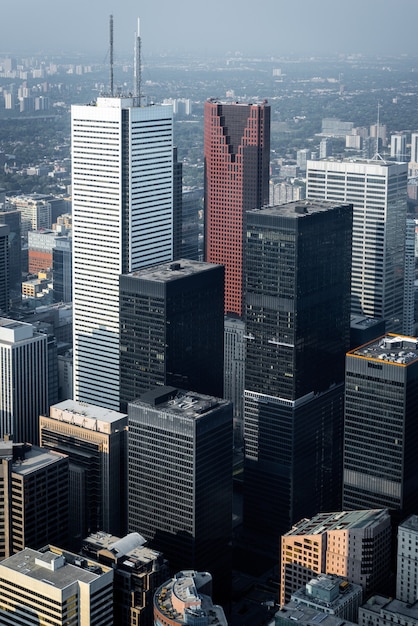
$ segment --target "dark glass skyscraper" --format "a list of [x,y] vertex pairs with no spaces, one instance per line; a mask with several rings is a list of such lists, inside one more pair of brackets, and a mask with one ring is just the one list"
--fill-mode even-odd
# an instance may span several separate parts
[[157,385],[171,385],[220,397],[223,395],[223,314],[224,270],[223,266],[183,259],[173,263],[165,263],[120,276],[120,350],[121,410],[125,411],[128,403]]
[[418,339],[390,334],[352,350],[347,354],[344,441],[344,468],[343,505],[345,509],[384,507],[397,511],[398,521],[416,511],[418,496],[418,457],[416,451],[418,436],[417,408],[418,404]]
[[247,346],[244,421],[245,448],[244,523],[250,528],[262,530],[277,537],[302,517],[310,516],[321,510],[339,510],[341,497],[344,357],[349,345],[352,206],[314,202],[294,203],[247,212],[246,265],[246,328]]
[[213,99],[205,102],[204,121],[205,197],[205,261],[223,264],[225,268],[225,313],[243,314],[243,260],[244,220],[245,210],[259,208],[268,204],[269,194],[270,124],[270,106],[265,102],[259,104],[233,103],[222,103]]
[[168,558],[171,568],[175,571],[181,566],[187,569],[202,569],[213,573],[214,583],[230,581],[230,558],[228,545],[231,539],[232,525],[232,404],[225,400],[191,392],[180,391],[173,387],[158,387],[128,405],[129,438],[128,443],[128,531],[140,533]]

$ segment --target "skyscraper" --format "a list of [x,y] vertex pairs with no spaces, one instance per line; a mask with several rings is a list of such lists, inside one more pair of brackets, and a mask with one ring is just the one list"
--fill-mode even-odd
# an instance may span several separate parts
[[183,392],[171,387],[158,387],[128,405],[129,438],[128,443],[128,509],[129,531],[139,532],[167,557],[174,571],[182,564],[187,569],[196,568],[212,572],[215,582],[229,578],[228,564],[229,554],[228,544],[231,538],[232,525],[232,405],[228,401],[190,392]]
[[231,312],[243,316],[243,254],[244,220],[245,211],[267,205],[269,200],[270,115],[270,106],[265,102],[259,104],[223,103],[213,99],[205,102],[204,121],[205,198],[205,260],[211,262],[225,265],[225,313]]
[[319,510],[339,510],[341,493],[344,358],[349,342],[350,314],[349,308],[351,254],[352,208],[349,204],[304,202],[271,207],[247,212],[246,269],[246,329],[247,345],[244,408],[245,461],[244,500],[244,525],[254,530],[261,529],[278,541],[279,535],[302,517],[313,515]]
[[94,105],[72,106],[73,269],[74,343],[74,389],[75,399],[119,410],[119,275],[155,263],[172,260],[173,182],[172,108],[168,106],[134,106],[137,99],[130,97],[100,97]]
[[128,402],[137,398],[157,385],[171,385],[219,397],[223,397],[223,324],[224,268],[218,265],[183,259],[174,262],[156,265],[120,277],[121,410],[126,411]]
[[100,407],[77,402],[70,399],[50,407],[49,414],[40,416],[40,443],[43,448],[65,454],[69,457],[70,493],[70,522],[71,537],[75,547],[90,532],[101,530],[115,534],[125,532],[127,500],[126,491],[127,415]]
[[351,202],[354,208],[353,227],[352,283],[351,313],[385,319],[387,331],[400,332],[403,328],[405,271],[404,265],[405,251],[407,164],[378,160],[336,160],[329,159],[321,161],[308,161],[306,194],[308,199],[323,199],[335,202]]
[[409,604],[414,604],[418,598],[418,516],[414,513],[401,523],[398,528],[397,556],[396,579],[396,598]]
[[9,280],[10,276],[9,269],[9,234],[10,230],[8,226],[0,224],[0,313],[6,314],[9,309],[10,292],[9,285]]
[[38,444],[39,440],[39,415],[46,411],[48,400],[48,378],[47,345],[48,338],[45,334],[35,333],[33,325],[4,318],[0,318],[0,370],[2,374],[2,383],[0,389],[0,438],[11,434],[16,442],[28,442]]
[[402,161],[403,162],[407,161],[406,148],[406,134],[398,133],[391,136],[390,156],[398,161]]
[[418,495],[418,458],[416,452],[416,442],[418,438],[418,422],[416,418],[416,409],[418,401],[418,342],[415,338],[388,335],[348,352],[346,360],[345,422],[344,429],[344,459],[343,508],[350,509],[384,507],[394,510],[398,520],[415,512]]
[[10,207],[1,201],[1,192],[0,194],[0,225],[6,225],[10,228],[9,235],[9,285],[11,300],[19,302],[21,299],[21,285],[22,277],[21,254],[21,214],[19,210],[15,210]]

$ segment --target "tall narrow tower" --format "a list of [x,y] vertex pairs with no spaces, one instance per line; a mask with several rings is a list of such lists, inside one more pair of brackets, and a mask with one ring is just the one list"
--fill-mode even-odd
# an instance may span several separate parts
[[269,196],[270,113],[270,106],[265,102],[260,104],[222,103],[216,100],[210,100],[205,103],[204,120],[205,196],[205,260],[211,262],[225,265],[225,313],[234,313],[242,317],[243,311],[243,252],[244,216],[246,210],[258,208],[268,204]]
[[151,264],[172,260],[172,224],[173,168],[172,110],[170,106],[137,106],[139,99],[132,97],[99,97],[94,105],[72,106],[73,271],[74,341],[74,399],[119,410],[119,275]]

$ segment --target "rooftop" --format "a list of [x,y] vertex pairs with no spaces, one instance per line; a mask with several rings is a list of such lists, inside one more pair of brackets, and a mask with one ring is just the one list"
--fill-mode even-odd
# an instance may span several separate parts
[[292,600],[285,605],[284,605],[276,615],[276,616],[293,622],[297,622],[311,626],[316,626],[320,624],[323,626],[354,626],[354,624],[346,620],[331,614],[323,612],[315,608],[300,604],[298,601]]
[[399,529],[400,528],[407,530],[412,530],[418,532],[418,515],[414,514],[410,516],[399,525]]
[[410,337],[392,334],[388,334],[376,340],[374,340],[349,352],[348,355],[358,357],[366,358],[369,360],[385,361],[398,365],[405,366],[410,364],[418,359],[418,339],[414,337]]
[[67,399],[50,407],[50,417],[59,421],[65,422],[85,428],[89,430],[94,430],[98,432],[108,432],[110,424],[111,425],[127,419],[127,415],[116,411],[91,404],[70,399]]
[[253,209],[246,212],[249,214],[256,214],[296,218],[294,219],[305,217],[312,214],[326,212],[338,207],[350,205],[350,202],[336,202],[316,200],[304,200],[289,202],[285,204],[279,205],[266,206],[261,209]]
[[210,396],[201,394],[195,392],[179,390],[173,387],[165,386],[167,387],[160,387],[144,393],[141,397],[129,404],[136,404],[140,405],[145,404],[156,406],[161,409],[172,414],[188,418],[192,420],[196,419],[222,404],[228,403],[228,401]]
[[63,460],[66,456],[57,452],[47,450],[33,445],[31,448],[25,452],[25,458],[22,460],[20,459],[13,463],[13,473],[21,475],[28,475],[38,470]]
[[138,278],[145,280],[155,281],[164,283],[180,279],[192,275],[211,270],[215,267],[220,267],[219,265],[204,262],[185,259],[181,259],[170,263],[166,262],[153,266],[145,268],[129,273],[128,276]]
[[98,553],[103,551],[112,553],[117,561],[126,557],[122,564],[136,569],[139,564],[146,564],[156,560],[161,556],[161,553],[145,545],[146,541],[138,532],[130,533],[122,538],[116,537],[103,531],[99,531],[90,535],[84,542],[85,546],[93,547]]
[[375,509],[373,510],[362,510],[346,511],[330,513],[320,513],[310,519],[303,519],[289,530],[284,536],[301,535],[306,534],[315,535],[332,530],[364,528],[371,526],[383,519],[388,518],[388,513],[386,509]]
[[[96,567],[96,572],[69,563],[59,555],[50,551],[42,552],[28,548],[25,549],[1,562],[0,567],[8,569],[26,576],[30,579],[41,581],[60,589],[64,589],[75,582],[80,581],[86,583],[90,583],[97,579],[100,575]],[[106,571],[110,568],[102,568]]]
[[[409,604],[400,600],[394,599],[379,595],[375,595],[370,597],[366,603],[359,610],[368,610],[378,614],[384,613],[385,614],[404,616],[409,624],[411,620],[418,620],[418,600],[412,604]],[[399,620],[392,618],[392,621],[399,623]]]

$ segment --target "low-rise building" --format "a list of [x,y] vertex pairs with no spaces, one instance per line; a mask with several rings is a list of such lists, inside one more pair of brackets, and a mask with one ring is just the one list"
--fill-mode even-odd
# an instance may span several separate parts
[[312,579],[303,587],[295,592],[291,596],[291,600],[295,601],[302,605],[311,607],[320,611],[334,615],[353,622],[357,622],[358,616],[358,610],[363,598],[363,591],[361,586],[350,582],[346,579],[332,574],[321,574],[317,577]]
[[360,626],[392,626],[396,624],[404,626],[417,626],[418,622],[418,603],[411,604],[395,599],[380,595],[372,595],[369,599],[359,610],[359,617],[358,622]]

